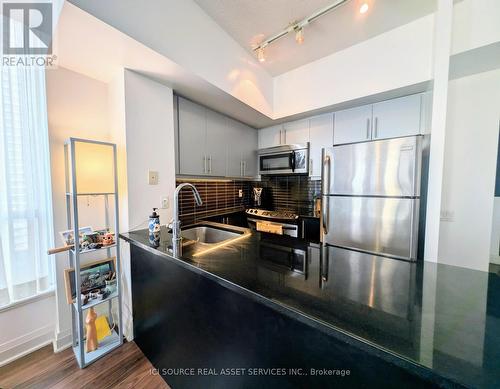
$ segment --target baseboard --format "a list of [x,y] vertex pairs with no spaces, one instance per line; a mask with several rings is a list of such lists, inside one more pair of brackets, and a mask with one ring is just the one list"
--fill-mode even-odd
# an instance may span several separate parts
[[3,366],[34,351],[52,343],[54,339],[54,330],[53,325],[48,325],[24,335],[9,341],[1,345],[0,346],[0,366]]
[[495,264],[500,265],[500,256],[492,256],[494,255],[490,256],[490,263],[491,263]]
[[72,336],[71,329],[67,329],[56,333],[56,335],[53,344],[54,352],[57,353],[62,351],[72,346]]

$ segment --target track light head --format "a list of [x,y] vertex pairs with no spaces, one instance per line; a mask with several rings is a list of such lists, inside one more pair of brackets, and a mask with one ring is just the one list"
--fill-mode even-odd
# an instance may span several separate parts
[[302,44],[304,41],[304,31],[302,27],[297,29],[296,28],[295,39],[298,44]]
[[257,50],[257,57],[259,62],[265,62],[265,58],[264,49],[263,47],[259,47]]

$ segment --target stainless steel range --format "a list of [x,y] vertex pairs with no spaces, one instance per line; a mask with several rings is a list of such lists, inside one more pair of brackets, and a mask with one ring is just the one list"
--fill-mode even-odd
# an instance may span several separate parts
[[289,211],[272,211],[260,209],[252,209],[254,208],[246,210],[248,224],[251,229],[258,231],[277,234],[280,235],[286,235],[294,237],[298,237],[298,215]]

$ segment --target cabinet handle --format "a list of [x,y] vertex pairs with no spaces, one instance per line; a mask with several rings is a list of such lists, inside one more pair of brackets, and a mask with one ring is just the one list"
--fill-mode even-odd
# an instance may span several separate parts
[[243,176],[243,162],[244,161],[240,160],[240,176]]
[[247,175],[246,174],[246,161],[243,161],[243,176]]
[[203,156],[203,173],[205,174],[207,173],[207,169],[206,156]]
[[374,122],[374,128],[375,126],[374,134],[374,138],[377,138],[378,136],[378,117],[375,117]]
[[212,173],[212,158],[210,155],[208,158],[209,165],[208,172],[211,173]]
[[370,139],[370,118],[367,118],[366,134],[366,139]]
[[286,134],[287,130],[285,128],[283,131],[283,144],[286,144]]

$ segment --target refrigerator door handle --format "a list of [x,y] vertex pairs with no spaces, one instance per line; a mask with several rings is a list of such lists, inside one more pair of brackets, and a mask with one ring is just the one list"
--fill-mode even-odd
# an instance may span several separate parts
[[[331,163],[331,159],[329,155],[325,155],[323,162],[323,190],[322,213],[322,225],[324,234],[328,234],[329,219],[328,221],[329,215],[329,197],[324,194],[329,194],[328,192],[330,188]],[[324,189],[326,185],[326,190]]]

